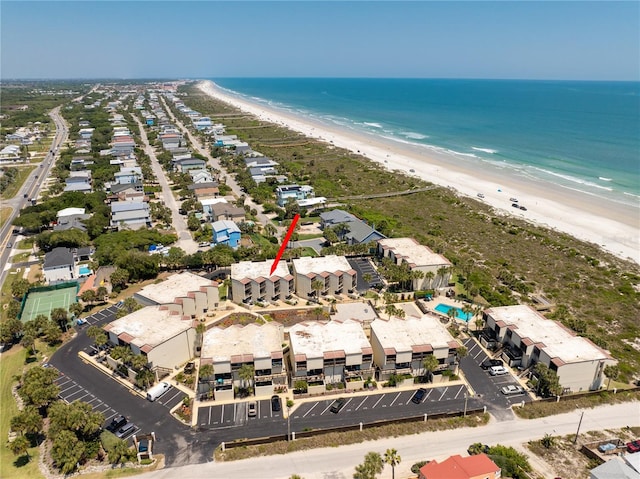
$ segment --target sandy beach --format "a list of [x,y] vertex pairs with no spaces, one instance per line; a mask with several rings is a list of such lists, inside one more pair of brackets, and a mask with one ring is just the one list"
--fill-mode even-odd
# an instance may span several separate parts
[[[531,222],[564,232],[585,241],[590,242],[619,257],[640,263],[640,209],[608,201],[580,192],[561,187],[550,183],[519,177],[495,167],[473,165],[466,159],[450,154],[433,151],[426,155],[422,149],[363,134],[353,132],[310,120],[232,96],[209,81],[201,81],[198,86],[204,92],[217,99],[268,122],[275,123],[336,146],[361,154],[391,170],[398,170],[438,185],[455,189],[459,194],[475,198],[490,205],[503,214],[516,216]],[[517,198],[520,205],[526,206],[526,211],[513,208],[511,198]]]

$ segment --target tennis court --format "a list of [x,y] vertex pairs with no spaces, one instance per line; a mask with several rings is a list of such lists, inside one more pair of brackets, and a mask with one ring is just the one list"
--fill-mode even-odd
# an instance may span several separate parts
[[29,292],[25,301],[20,317],[22,321],[28,321],[33,319],[40,314],[50,317],[51,311],[56,308],[64,308],[66,311],[70,305],[76,302],[77,285],[73,285],[65,288],[42,291],[33,291]]

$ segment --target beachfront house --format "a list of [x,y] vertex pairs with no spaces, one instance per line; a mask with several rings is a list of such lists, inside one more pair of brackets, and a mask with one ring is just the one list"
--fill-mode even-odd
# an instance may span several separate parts
[[617,364],[608,352],[592,343],[589,339],[578,336],[559,322],[548,319],[528,305],[517,305],[491,308],[484,311],[483,315],[486,322],[486,331],[504,346],[501,357],[508,365],[526,370],[531,369],[540,361],[557,374],[561,385],[567,391],[578,391],[597,390],[602,386],[604,379],[604,368],[608,365]]
[[414,238],[386,238],[378,240],[377,253],[380,258],[389,260],[394,264],[399,265],[406,264],[410,271],[418,272],[421,277],[417,277],[412,280],[412,290],[416,290],[442,288],[448,285],[451,275],[451,263],[443,256],[432,251],[427,247],[418,243]]
[[424,376],[427,372],[424,368],[424,360],[429,355],[433,355],[438,361],[439,365],[435,372],[447,369],[454,368],[457,360],[456,354],[457,348],[461,346],[451,335],[437,317],[430,315],[425,315],[421,317],[408,317],[404,319],[393,317],[387,320],[377,319],[371,323],[371,345],[373,349],[373,356],[377,369],[377,376],[379,380],[388,380],[391,375],[410,375],[412,383],[414,377]]
[[296,201],[309,199],[315,196],[313,186],[292,184],[290,185],[277,186],[276,191],[276,199],[277,203],[280,207],[284,207],[290,200]]
[[258,262],[243,261],[231,265],[231,300],[238,304],[253,304],[259,302],[269,302],[276,301],[290,297],[293,291],[293,277],[290,273],[285,261],[279,261],[275,270],[271,273],[272,260]]
[[[214,375],[209,378],[200,377],[199,394],[213,388],[215,400],[234,400],[234,389],[249,386],[253,387],[256,397],[268,398],[273,395],[277,386],[286,386],[287,376],[283,356],[284,329],[281,324],[274,322],[263,324],[252,323],[245,326],[237,324],[226,328],[215,327],[207,330],[203,336],[200,364],[213,364]],[[254,376],[249,382],[240,377],[240,371],[243,366],[254,367]]]
[[440,462],[433,460],[424,465],[420,468],[419,479],[501,479],[501,470],[486,454],[482,453],[465,457],[458,455],[451,456]]

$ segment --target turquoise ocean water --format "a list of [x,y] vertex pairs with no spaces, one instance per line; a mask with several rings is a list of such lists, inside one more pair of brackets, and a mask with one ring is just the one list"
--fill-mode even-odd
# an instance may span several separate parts
[[640,202],[640,82],[601,82],[489,80],[405,79],[211,79],[219,86],[237,96],[297,115],[393,141],[447,154],[468,162],[501,168],[504,173],[539,179],[610,200],[638,206]]

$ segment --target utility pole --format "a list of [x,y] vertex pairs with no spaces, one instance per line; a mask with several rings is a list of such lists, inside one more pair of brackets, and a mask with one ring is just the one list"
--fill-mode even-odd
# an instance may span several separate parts
[[289,443],[291,441],[291,437],[290,418],[290,409],[291,409],[288,404],[287,407],[287,418],[288,432],[287,439]]
[[467,405],[468,395],[466,392],[464,395],[465,402],[464,405],[464,412],[463,417],[466,417],[467,409]]
[[579,432],[581,425],[582,420],[584,415],[584,410],[583,410],[580,418],[577,430],[573,443],[575,445],[577,442]]

